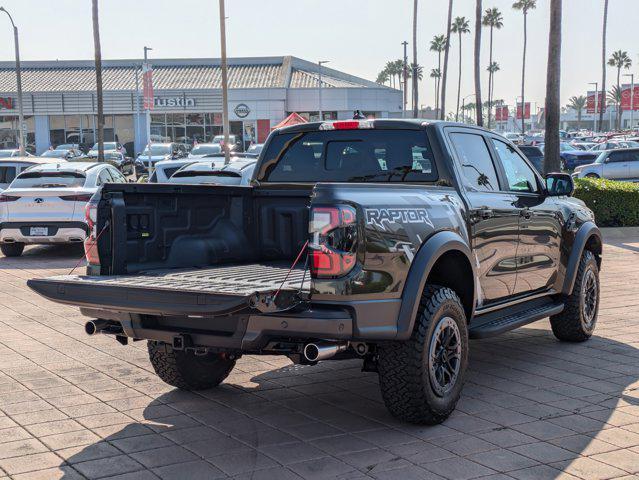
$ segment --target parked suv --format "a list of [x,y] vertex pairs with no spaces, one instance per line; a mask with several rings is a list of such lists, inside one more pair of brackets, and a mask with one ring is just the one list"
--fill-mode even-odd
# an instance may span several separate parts
[[20,256],[26,244],[43,244],[83,242],[86,238],[88,230],[85,218],[85,206],[98,187],[108,182],[127,182],[115,167],[107,164],[70,162],[36,165],[19,174],[0,196],[0,249],[5,256]]
[[593,164],[577,167],[574,172],[574,176],[580,178],[604,178],[618,180],[624,180],[639,181],[639,148],[609,150],[601,153]]
[[597,322],[602,241],[591,210],[574,197],[571,175],[556,173],[543,178],[509,140],[489,131],[461,124],[415,120],[351,120],[297,125],[272,131],[258,160],[250,186],[163,184],[106,184],[87,209],[90,231],[87,275],[68,275],[28,281],[30,288],[57,302],[78,306],[91,320],[84,326],[88,334],[106,333],[125,345],[129,339],[147,339],[150,361],[161,379],[176,387],[192,390],[212,388],[224,380],[242,354],[286,355],[296,363],[312,364],[332,358],[362,358],[364,370],[378,372],[383,400],[392,415],[413,423],[440,423],[451,414],[460,396],[467,371],[470,338],[491,337],[549,316],[555,337],[576,343],[589,339]]

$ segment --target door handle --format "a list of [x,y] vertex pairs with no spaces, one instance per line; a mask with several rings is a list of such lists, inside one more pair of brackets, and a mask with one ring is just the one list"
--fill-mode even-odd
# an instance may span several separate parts
[[524,209],[520,211],[520,216],[527,220],[531,218],[532,214],[530,210],[528,209]]

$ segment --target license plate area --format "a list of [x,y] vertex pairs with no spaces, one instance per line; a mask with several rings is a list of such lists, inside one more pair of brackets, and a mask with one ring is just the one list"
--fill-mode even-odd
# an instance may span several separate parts
[[48,227],[42,227],[38,226],[40,227],[30,227],[29,231],[29,235],[32,236],[47,236],[49,235],[49,231]]

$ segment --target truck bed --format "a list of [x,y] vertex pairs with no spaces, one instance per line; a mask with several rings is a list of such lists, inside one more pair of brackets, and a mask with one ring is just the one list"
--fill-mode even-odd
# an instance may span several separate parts
[[228,313],[248,306],[257,293],[273,292],[279,290],[307,293],[310,289],[310,277],[300,265],[289,272],[292,262],[284,261],[240,264],[226,264],[200,268],[153,270],[136,274],[104,276],[65,275],[29,280],[28,285],[39,293],[57,302],[96,308],[106,308],[118,311],[137,313],[185,314]]

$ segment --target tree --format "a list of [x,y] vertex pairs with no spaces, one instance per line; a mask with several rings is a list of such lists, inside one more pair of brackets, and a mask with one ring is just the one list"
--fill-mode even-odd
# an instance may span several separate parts
[[402,59],[398,59],[393,62],[393,71],[396,75],[398,80],[398,86],[402,89],[407,87],[404,85],[402,86],[403,82],[404,64],[404,63]]
[[96,79],[97,113],[97,132],[98,154],[98,162],[104,162],[104,124],[103,101],[102,67],[101,60],[101,48],[99,26],[98,0],[92,0],[92,15],[93,29],[94,49],[95,61]]
[[[495,71],[491,71],[491,67],[493,64],[493,35],[495,29],[501,29],[503,26],[503,18],[502,14],[498,8],[493,7],[486,10],[482,22],[484,26],[489,27],[490,31],[489,52],[489,59],[488,70],[489,74],[488,91],[488,95],[489,105],[492,105],[493,83],[493,75]],[[491,108],[488,109],[488,128],[491,128]]]
[[[609,66],[617,68],[617,80],[616,85],[618,90],[621,92],[620,80],[621,72],[621,68],[628,69],[631,67],[632,63],[631,59],[626,51],[620,50],[613,52],[611,56],[608,61]],[[622,114],[621,105],[621,100],[620,98],[616,105],[616,109],[617,113],[616,118],[616,128],[618,131],[621,127],[621,118]]]
[[[438,35],[433,38],[430,43],[430,51],[437,52],[438,56],[438,68],[431,71],[431,78],[435,78],[435,91],[436,91],[435,106],[436,114],[439,108],[440,92],[440,86],[442,66],[442,54],[446,47],[446,35]],[[436,77],[432,76],[432,72],[437,70],[438,74]]]
[[490,128],[491,122],[491,114],[492,108],[495,104],[493,99],[494,89],[494,74],[500,70],[500,65],[494,61],[486,68],[489,73],[489,90],[488,94],[489,98],[488,103],[488,128]]
[[377,83],[384,85],[388,82],[389,82],[390,78],[386,69],[384,69],[380,72],[379,72],[377,77],[376,82]]
[[423,71],[424,69],[422,65],[411,63],[410,68],[410,77],[411,79],[415,77],[416,76],[418,81],[419,81],[423,80]]
[[607,95],[607,102],[610,104],[620,105],[622,100],[622,91],[620,86],[618,85],[613,85]]
[[435,105],[435,112],[436,116],[439,116],[438,110],[439,94],[439,82],[441,77],[441,73],[440,69],[436,68],[438,69],[432,69],[430,73],[430,78],[433,78],[435,81],[435,96],[436,100]]
[[457,99],[456,113],[455,117],[455,121],[458,121],[459,112],[461,95],[462,62],[462,35],[470,32],[469,28],[469,24],[468,20],[464,17],[456,17],[451,28],[451,32],[458,34],[459,38],[459,74],[458,78]]
[[[606,93],[606,62],[607,52],[606,48],[607,36],[607,28],[608,10],[609,0],[605,0],[604,3],[603,21],[602,36],[602,53],[601,62],[602,74],[601,91]],[[600,108],[599,117],[599,125],[602,129],[603,121],[604,108]]]
[[440,108],[440,119],[445,120],[446,116],[445,112],[446,108],[446,97],[447,77],[448,63],[450,47],[451,28],[452,18],[453,0],[449,0],[447,24],[446,40],[444,54],[444,63],[442,73],[441,95]]
[[522,65],[521,95],[522,114],[521,127],[522,134],[525,133],[525,117],[524,113],[525,107],[525,78],[526,62],[527,40],[527,17],[529,10],[536,9],[536,0],[518,0],[513,4],[513,8],[517,10],[521,10],[523,14],[524,26],[523,30],[524,36],[523,46]]
[[419,106],[418,103],[418,85],[420,78],[415,69],[418,67],[417,58],[417,20],[418,4],[418,0],[414,0],[413,11],[413,48],[412,77],[412,90],[413,112],[413,117],[417,119]]
[[582,95],[580,96],[574,96],[570,98],[567,107],[576,111],[577,115],[577,119],[578,127],[579,129],[581,127],[581,123],[582,115],[584,109],[587,105],[587,98]]
[[560,139],[559,135],[560,119],[560,90],[561,68],[562,26],[562,0],[550,0],[550,24],[549,31],[547,77],[546,82],[545,125],[544,170],[545,174],[555,171],[560,171]]
[[483,115],[481,93],[481,68],[480,64],[481,50],[481,38],[482,8],[482,0],[476,0],[475,36],[474,43],[474,75],[475,89],[476,119],[476,124],[479,126],[483,126]]

